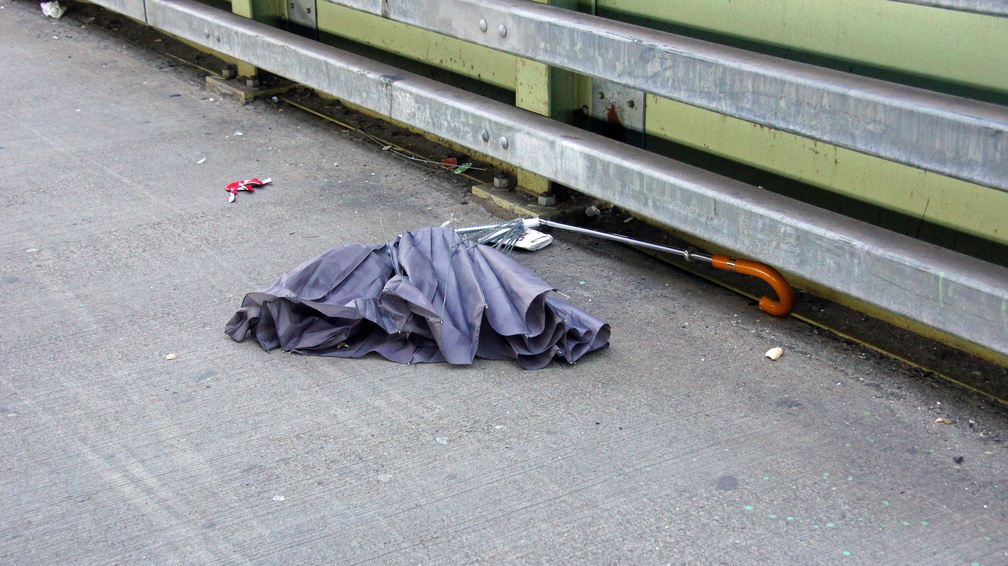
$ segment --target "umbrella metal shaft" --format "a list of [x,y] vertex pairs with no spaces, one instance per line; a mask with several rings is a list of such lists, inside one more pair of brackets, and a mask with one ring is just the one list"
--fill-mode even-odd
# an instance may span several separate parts
[[[534,219],[532,220],[540,226],[546,226],[572,232],[579,233],[599,238],[653,250],[681,256],[688,261],[695,259],[711,263],[712,257],[705,254],[695,253],[688,250],[654,244],[614,234],[601,232],[579,227],[541,219]],[[526,220],[526,227],[530,223]]]
[[695,259],[703,261],[718,269],[757,277],[769,283],[778,294],[778,299],[764,295],[759,302],[760,308],[767,313],[777,316],[783,316],[791,311],[794,300],[794,291],[781,274],[770,266],[749,260],[731,258],[725,255],[717,255],[713,256],[692,252],[688,250],[659,245],[622,236],[536,218],[530,219],[517,219],[500,224],[460,229],[455,229],[458,234],[471,234],[486,231],[490,234],[480,239],[485,242],[517,230],[538,228],[544,226],[551,227],[679,256],[688,261]]

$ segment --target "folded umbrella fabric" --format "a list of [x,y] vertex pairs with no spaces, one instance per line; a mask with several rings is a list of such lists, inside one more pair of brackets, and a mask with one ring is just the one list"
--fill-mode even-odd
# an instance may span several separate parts
[[490,359],[515,359],[525,369],[545,368],[555,357],[573,363],[587,353],[608,346],[610,325],[548,294],[553,288],[508,256],[488,246],[462,240],[451,228],[427,228],[403,234],[385,245],[352,244],[326,252],[283,275],[267,289],[247,294],[240,308],[226,326],[225,332],[238,342],[251,334],[265,350],[280,349],[303,354],[358,358],[373,352],[398,363],[447,362],[453,364],[471,364],[475,357]]

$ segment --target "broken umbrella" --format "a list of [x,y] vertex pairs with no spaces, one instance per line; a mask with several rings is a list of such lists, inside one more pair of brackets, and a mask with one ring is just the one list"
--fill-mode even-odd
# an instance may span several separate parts
[[610,325],[553,296],[551,286],[500,251],[460,237],[451,227],[440,227],[407,232],[383,245],[352,244],[326,252],[279,277],[269,288],[248,294],[224,331],[238,342],[250,335],[266,350],[278,348],[296,353],[342,357],[361,357],[373,352],[399,363],[445,362],[470,365],[476,357],[491,359],[514,359],[525,369],[543,368],[556,358],[572,363],[588,353],[608,346]]

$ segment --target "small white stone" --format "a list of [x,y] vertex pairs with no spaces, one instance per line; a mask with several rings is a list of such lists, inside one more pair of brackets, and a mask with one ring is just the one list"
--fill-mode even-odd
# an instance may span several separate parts
[[779,359],[783,353],[783,349],[779,347],[775,347],[770,349],[765,353],[765,357],[775,361]]

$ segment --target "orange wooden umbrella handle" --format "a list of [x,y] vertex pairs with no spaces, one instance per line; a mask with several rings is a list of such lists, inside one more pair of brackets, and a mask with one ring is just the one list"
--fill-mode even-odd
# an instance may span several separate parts
[[770,284],[777,294],[778,301],[766,295],[760,299],[759,304],[760,309],[769,314],[776,316],[785,316],[791,312],[794,301],[793,289],[780,273],[770,266],[756,262],[742,259],[734,260],[724,255],[714,255],[711,264],[716,268],[758,277]]

